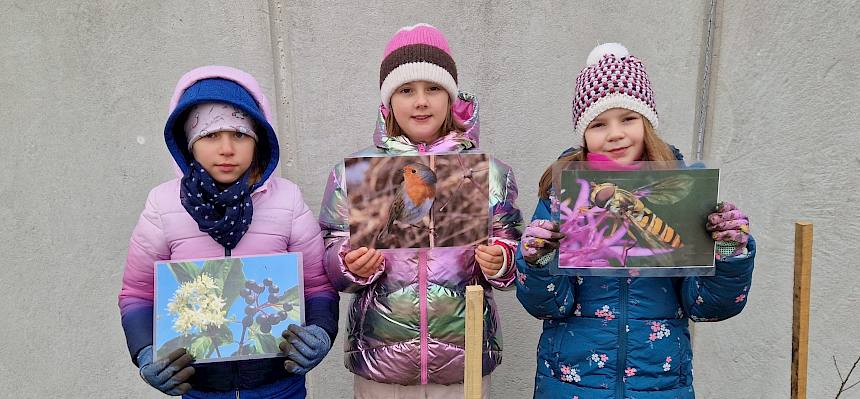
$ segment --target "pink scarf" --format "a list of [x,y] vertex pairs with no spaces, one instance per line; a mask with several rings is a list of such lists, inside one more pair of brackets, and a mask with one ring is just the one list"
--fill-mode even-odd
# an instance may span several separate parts
[[639,161],[633,163],[629,165],[626,165],[618,163],[612,159],[602,154],[590,152],[586,156],[587,163],[589,168],[594,170],[613,171],[621,171],[640,170],[642,165]]

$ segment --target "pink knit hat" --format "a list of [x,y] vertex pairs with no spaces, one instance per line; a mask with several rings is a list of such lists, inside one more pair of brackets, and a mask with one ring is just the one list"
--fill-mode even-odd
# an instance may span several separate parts
[[448,92],[452,102],[456,99],[458,93],[456,65],[451,55],[447,40],[437,28],[424,23],[414,25],[401,28],[390,40],[386,46],[380,70],[380,87],[382,104],[388,108],[392,94],[399,86],[412,81],[422,80],[436,83],[440,85]]
[[595,47],[588,56],[587,65],[576,78],[575,93],[572,106],[574,131],[577,136],[582,137],[587,126],[601,113],[612,108],[622,108],[634,111],[644,116],[655,129],[658,125],[658,117],[652,90],[643,63],[637,58],[631,55],[623,45],[616,43],[607,43]]

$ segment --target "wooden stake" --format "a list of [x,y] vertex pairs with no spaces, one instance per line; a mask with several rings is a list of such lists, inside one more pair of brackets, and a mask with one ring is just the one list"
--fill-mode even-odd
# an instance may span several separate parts
[[471,285],[466,287],[466,325],[465,348],[465,366],[464,373],[465,399],[482,399],[482,367],[483,337],[483,310],[484,290],[482,286],[478,285]]
[[812,256],[813,226],[810,222],[796,222],[795,227],[794,285],[793,294],[792,354],[791,383],[791,399],[806,399],[807,387],[808,354],[809,311]]

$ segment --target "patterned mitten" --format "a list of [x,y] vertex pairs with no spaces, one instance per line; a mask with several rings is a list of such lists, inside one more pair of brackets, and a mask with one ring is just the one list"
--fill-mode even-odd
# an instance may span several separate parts
[[555,250],[559,248],[561,239],[565,236],[559,232],[559,225],[548,220],[537,219],[531,222],[524,232],[521,240],[522,254],[524,259],[530,264],[540,266],[544,266],[555,256]]
[[748,217],[733,204],[728,202],[722,202],[717,206],[716,211],[708,216],[708,222],[705,227],[711,234],[712,238],[716,241],[716,251],[715,256],[718,260],[724,257],[741,255],[747,252],[747,244],[749,240],[749,222]]

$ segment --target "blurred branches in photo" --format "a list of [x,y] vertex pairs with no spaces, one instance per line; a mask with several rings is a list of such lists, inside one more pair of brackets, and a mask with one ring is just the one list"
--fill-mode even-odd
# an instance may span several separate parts
[[[433,236],[433,246],[444,247],[474,245],[486,242],[489,235],[489,160],[485,154],[451,154],[444,155],[351,158],[346,160],[347,195],[349,204],[350,236],[351,246],[355,248],[362,246],[380,249],[395,248],[431,248],[431,232]],[[385,228],[398,189],[404,181],[402,173],[404,167],[413,163],[419,163],[433,168],[437,179],[435,186],[435,197],[431,212],[419,222],[411,225],[406,223],[394,223],[386,234],[378,234]]]

